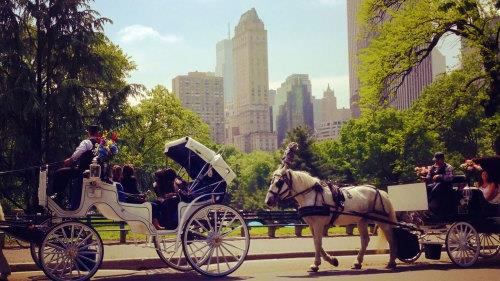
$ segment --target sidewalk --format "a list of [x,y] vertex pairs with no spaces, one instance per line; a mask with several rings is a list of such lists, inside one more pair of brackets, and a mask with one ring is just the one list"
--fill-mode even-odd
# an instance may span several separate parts
[[[314,246],[312,237],[304,237],[302,238],[251,239],[250,244],[250,249],[246,260],[309,257],[314,257]],[[102,268],[115,269],[139,269],[164,267],[164,265],[160,260],[153,248],[145,247],[143,243],[138,245],[130,244],[124,245],[105,245],[104,250],[104,260]],[[360,245],[360,240],[359,236],[344,236],[340,237],[323,237],[323,248],[331,254],[337,255],[356,255]],[[12,267],[13,271],[20,271],[35,270],[36,268],[32,260],[28,249],[4,249],[4,254]],[[377,252],[378,241],[378,237],[371,237],[371,241],[368,248],[367,254],[373,254]],[[384,243],[383,248],[388,248]]]

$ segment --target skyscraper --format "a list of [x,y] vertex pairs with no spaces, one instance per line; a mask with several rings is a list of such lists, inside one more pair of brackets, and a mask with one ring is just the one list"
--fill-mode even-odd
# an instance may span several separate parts
[[211,135],[215,142],[220,143],[224,143],[224,109],[223,86],[223,81],[222,77],[215,76],[214,73],[206,72],[189,72],[188,75],[179,75],[172,80],[172,89],[175,95],[180,99],[183,106],[197,113],[211,128]]
[[233,47],[231,39],[225,39],[218,42],[216,46],[216,65],[215,74],[218,76],[223,77],[224,101],[226,103],[232,103],[234,94],[233,88],[234,84],[233,75],[233,56],[232,51]]
[[288,131],[300,126],[305,126],[313,130],[314,128],[314,117],[311,90],[311,84],[307,74],[293,74],[288,77],[278,90],[279,96],[283,95],[285,102],[277,107],[276,108],[278,111],[276,125],[277,123],[277,134],[278,144],[280,145],[285,138]]
[[426,58],[416,67],[412,70],[398,89],[397,88],[396,94],[390,104],[397,109],[402,110],[410,108],[413,103],[421,94],[423,89],[434,81],[438,76],[438,75],[446,72],[446,62],[444,57],[437,48],[433,50],[431,55]]
[[361,32],[359,25],[357,23],[358,13],[362,0],[348,0],[347,3],[348,36],[349,73],[350,102],[351,113],[353,118],[358,118],[360,115],[360,109],[358,104],[359,100],[359,93],[360,83],[357,74],[357,70],[359,63],[358,55],[360,50],[368,46],[369,40],[368,38],[360,38]]
[[255,150],[266,150],[271,151],[276,149],[276,135],[271,132],[270,124],[268,68],[267,37],[267,32],[262,21],[258,16],[256,10],[253,8],[241,16],[239,23],[235,28],[235,33],[232,40],[233,44],[234,101],[234,119],[230,120],[231,126],[227,131],[229,142],[242,151],[249,152]]
[[317,140],[332,139],[336,139],[340,134],[341,127],[351,119],[351,113],[350,109],[342,108],[337,108],[337,99],[333,90],[328,83],[327,89],[323,93],[323,97],[320,99],[314,99],[314,120],[315,137]]

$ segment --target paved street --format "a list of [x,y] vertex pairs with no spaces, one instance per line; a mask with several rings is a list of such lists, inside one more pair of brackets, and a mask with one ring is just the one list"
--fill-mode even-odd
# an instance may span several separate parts
[[[235,273],[223,280],[292,280],[296,281],[305,280],[336,280],[369,281],[412,280],[439,281],[444,280],[463,281],[497,280],[500,273],[500,258],[489,261],[481,261],[472,269],[458,269],[445,258],[440,261],[429,261],[422,258],[412,265],[398,264],[398,268],[393,271],[384,268],[388,255],[372,255],[366,257],[364,269],[356,271],[349,268],[356,257],[353,256],[344,256],[339,258],[340,266],[336,268],[326,264],[322,265],[319,273],[308,273],[307,270],[313,259],[309,258],[246,261]],[[126,270],[101,270],[93,280],[115,281],[120,280],[130,281],[135,280],[139,281],[146,280],[181,280],[185,281],[196,280],[214,280],[199,275],[195,272],[181,273],[175,272],[169,269],[159,269],[155,270],[134,271]],[[21,272],[13,274],[9,280],[17,281],[26,280],[49,280],[40,272]]]

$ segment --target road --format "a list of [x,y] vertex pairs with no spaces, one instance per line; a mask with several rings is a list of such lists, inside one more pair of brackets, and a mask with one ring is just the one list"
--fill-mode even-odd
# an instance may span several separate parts
[[[410,265],[399,263],[397,270],[388,270],[384,268],[388,255],[371,255],[366,257],[363,270],[351,270],[350,268],[356,257],[348,256],[339,257],[340,266],[336,269],[327,264],[322,264],[318,273],[308,273],[307,270],[312,261],[312,258],[306,258],[271,260],[261,260],[247,261],[233,274],[223,280],[292,280],[296,281],[307,280],[313,280],[317,281],[326,280],[370,281],[413,280],[437,281],[447,280],[460,281],[499,280],[500,272],[500,258],[488,261],[481,261],[472,269],[459,269],[444,257],[439,261],[431,261],[421,258],[414,264]],[[189,281],[194,280],[215,280],[201,276],[194,272],[182,273],[176,272],[169,269],[154,269],[141,271],[121,270],[100,270],[93,280],[117,281],[117,280],[132,281],[177,280]],[[37,280],[35,281],[48,280],[41,272],[16,272],[8,279],[14,281]]]

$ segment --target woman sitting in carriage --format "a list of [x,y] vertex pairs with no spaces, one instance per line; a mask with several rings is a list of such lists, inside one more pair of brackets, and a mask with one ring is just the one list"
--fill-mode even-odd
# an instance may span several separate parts
[[496,156],[476,158],[471,160],[466,160],[462,166],[468,175],[478,175],[477,179],[478,187],[482,192],[485,198],[489,203],[496,204],[500,204],[500,137],[496,139],[493,147],[496,153]]
[[154,173],[155,181],[153,187],[157,198],[151,202],[153,209],[153,225],[158,229],[174,229],[177,225],[178,221],[177,214],[177,207],[180,200],[180,195],[183,193],[184,187],[187,183],[179,177],[178,177],[176,172],[170,168],[165,168],[159,170]]

